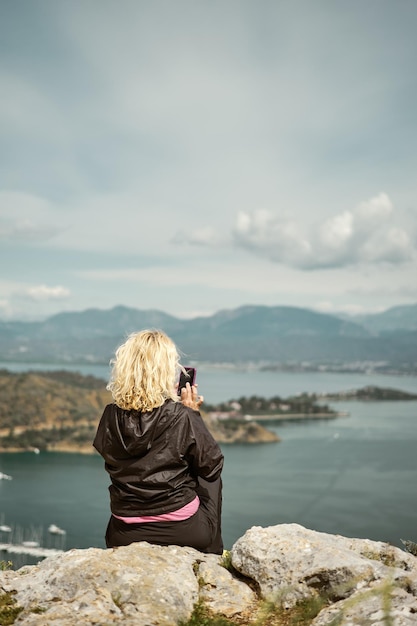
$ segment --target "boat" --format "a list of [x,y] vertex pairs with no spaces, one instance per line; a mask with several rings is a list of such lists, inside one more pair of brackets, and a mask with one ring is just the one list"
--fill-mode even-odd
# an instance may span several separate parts
[[63,529],[54,524],[51,524],[48,528],[48,532],[52,534],[59,535],[65,535],[66,533],[67,532]]
[[9,475],[4,473],[0,472],[0,480],[12,480],[12,476]]
[[22,540],[21,545],[28,548],[36,548],[40,547],[40,543],[37,541],[27,540],[29,541],[23,541]]
[[9,526],[4,524],[0,524],[0,532],[12,532],[12,528]]

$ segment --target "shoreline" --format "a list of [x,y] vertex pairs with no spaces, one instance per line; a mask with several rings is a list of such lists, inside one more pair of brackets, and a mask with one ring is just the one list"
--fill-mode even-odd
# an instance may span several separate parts
[[349,416],[349,412],[336,412],[331,414],[327,413],[305,414],[290,413],[288,414],[260,415],[245,415],[244,418],[245,421],[277,421],[300,420],[330,419],[335,419],[339,417],[345,417]]
[[47,449],[39,450],[39,452],[35,452],[34,450],[29,448],[25,449],[19,448],[0,448],[0,454],[19,454],[28,453],[37,455],[48,453],[63,453],[72,454],[93,455],[98,454],[95,449],[91,445],[91,451],[88,446],[77,448],[70,446],[59,446],[52,449]]
[[[339,417],[344,417],[349,416],[349,412],[339,412],[330,414],[328,413],[306,414],[294,414],[256,415],[246,415],[240,420],[244,423],[253,422],[276,422],[310,420],[335,419]],[[36,454],[55,453],[72,454],[93,455],[98,454],[92,445],[87,446],[83,446],[79,448],[69,445],[58,445],[52,448],[36,451],[32,448],[25,449],[17,448],[0,448],[0,454],[14,454],[27,453]]]

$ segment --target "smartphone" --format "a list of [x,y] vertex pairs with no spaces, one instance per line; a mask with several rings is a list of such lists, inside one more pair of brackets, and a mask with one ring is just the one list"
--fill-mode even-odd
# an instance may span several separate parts
[[179,382],[178,389],[177,391],[179,396],[181,395],[181,389],[184,388],[187,382],[192,386],[195,382],[196,378],[196,368],[190,367],[184,367],[185,373],[181,370]]

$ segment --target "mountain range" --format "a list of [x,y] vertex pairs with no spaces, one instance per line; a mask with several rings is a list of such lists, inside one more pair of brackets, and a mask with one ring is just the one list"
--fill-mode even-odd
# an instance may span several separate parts
[[79,312],[63,312],[37,322],[0,321],[0,361],[74,363],[108,363],[118,345],[132,332],[145,328],[160,328],[170,335],[189,361],[276,364],[315,366],[324,365],[341,366],[359,362],[409,370],[417,370],[417,304],[392,308],[382,313],[352,317],[342,317],[290,306],[243,306],[235,309],[219,311],[211,316],[184,320],[157,310],[141,310],[118,305],[110,310],[90,309]]

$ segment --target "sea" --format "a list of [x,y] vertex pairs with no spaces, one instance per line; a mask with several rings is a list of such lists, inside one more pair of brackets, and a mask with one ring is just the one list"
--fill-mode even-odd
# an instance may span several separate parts
[[[282,439],[278,443],[235,445],[221,445],[225,458],[223,477],[223,535],[225,547],[229,548],[251,527],[295,523],[316,531],[387,542],[403,548],[402,539],[417,542],[417,401],[330,401],[330,405],[343,415],[334,419],[287,421],[267,425]],[[100,455],[67,454],[42,451],[0,455],[0,472],[11,476],[13,480],[0,480],[0,528],[7,524],[19,538],[60,549],[104,547],[104,534],[109,516],[108,479]],[[232,367],[197,364],[197,380],[200,392],[210,404],[250,395],[287,397],[304,392],[328,392],[345,391],[373,385],[417,393],[417,377],[362,373],[304,372],[262,371],[250,366]],[[13,371],[69,369],[107,379],[109,367],[97,365],[57,365],[0,363],[0,367]],[[37,562],[37,558],[22,554],[9,556],[0,551],[0,560],[12,560],[14,569]],[[47,531],[52,523],[65,531],[65,535],[52,535]],[[7,539],[0,529],[0,544]]]

